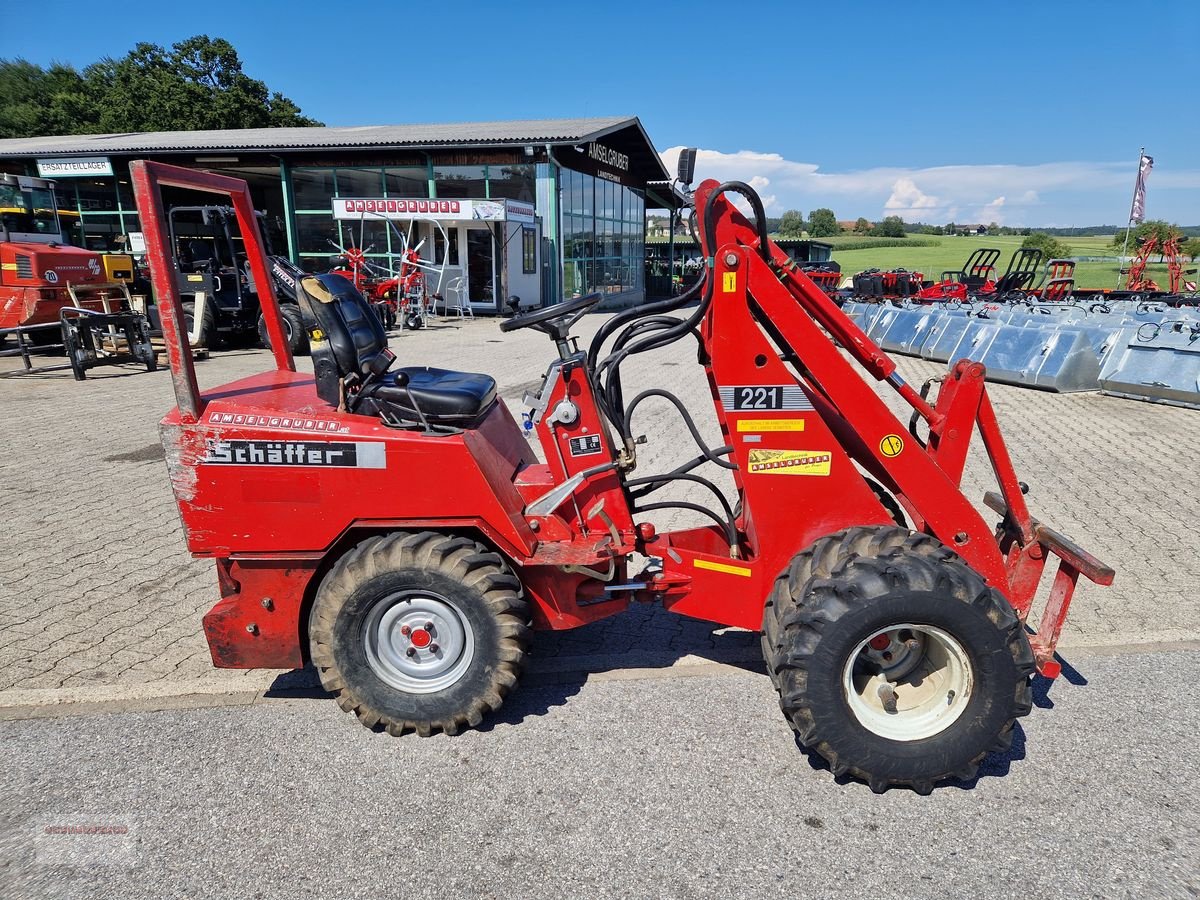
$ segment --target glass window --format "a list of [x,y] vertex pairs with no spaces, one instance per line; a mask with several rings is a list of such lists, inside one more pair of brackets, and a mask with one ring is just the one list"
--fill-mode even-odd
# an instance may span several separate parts
[[535,165],[509,165],[505,166],[488,166],[489,196],[493,198],[506,198],[531,203],[535,203]]
[[331,210],[331,198],[335,195],[333,169],[312,169],[296,168],[291,171],[291,177],[296,210],[312,209],[317,210]]
[[346,248],[355,247],[372,254],[384,254],[388,252],[389,227],[386,221],[360,219],[340,222],[341,237],[340,244]]
[[523,274],[535,274],[537,270],[536,263],[536,229],[528,227],[522,227],[522,270]]
[[78,179],[76,186],[78,193],[80,210],[85,213],[90,212],[102,212],[115,211],[117,207],[117,199],[115,185],[113,179]]
[[339,233],[337,224],[331,215],[321,215],[304,214],[296,216],[296,229],[297,251],[301,253],[316,253],[328,256],[337,252],[336,248],[331,242],[339,242]]
[[337,196],[342,197],[378,197],[382,195],[382,173],[380,169],[368,169],[340,168],[336,171]]
[[123,234],[121,219],[120,215],[114,214],[95,214],[82,217],[82,222],[86,249],[103,252],[120,250],[123,244],[116,239]]
[[[449,239],[449,252],[447,262],[447,266],[459,266],[458,227],[451,227],[446,229]],[[440,229],[435,228],[434,237],[434,260],[440,266],[444,254],[446,241]]]
[[385,170],[385,176],[384,180],[387,197],[427,197],[429,193],[428,186],[428,174],[426,169],[421,167],[406,167],[404,168],[390,168]]
[[440,198],[484,198],[486,194],[486,181],[485,168],[481,166],[442,166],[434,169],[434,175],[436,196]]

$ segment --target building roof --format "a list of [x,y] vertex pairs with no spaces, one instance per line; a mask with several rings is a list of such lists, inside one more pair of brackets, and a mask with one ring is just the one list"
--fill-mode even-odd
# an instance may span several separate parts
[[89,153],[147,153],[244,150],[298,150],[346,147],[408,148],[502,144],[574,143],[598,138],[630,126],[642,127],[637,117],[620,117],[552,119],[442,124],[379,125],[344,127],[296,127],[57,136],[0,140],[0,157],[67,155]]

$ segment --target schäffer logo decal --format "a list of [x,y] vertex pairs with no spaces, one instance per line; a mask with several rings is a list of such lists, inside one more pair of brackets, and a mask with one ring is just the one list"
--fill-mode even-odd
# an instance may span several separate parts
[[385,445],[379,442],[272,441],[268,440],[226,440],[208,439],[205,456],[198,462],[210,465],[290,467],[317,467],[382,469],[386,467]]

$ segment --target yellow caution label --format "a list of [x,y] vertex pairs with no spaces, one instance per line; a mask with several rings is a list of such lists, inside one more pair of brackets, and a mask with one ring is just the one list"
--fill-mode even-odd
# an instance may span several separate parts
[[880,442],[879,448],[882,455],[889,458],[893,458],[899,455],[904,449],[904,441],[898,434],[888,434]]
[[204,279],[204,275],[187,275],[187,282],[202,282]]
[[723,292],[728,293],[735,292],[737,288],[736,283],[736,273],[732,272],[725,272],[723,275]]
[[801,419],[742,419],[737,422],[737,432],[799,432],[805,430],[805,421]]
[[828,451],[763,449],[749,451],[749,473],[789,475],[825,476],[830,474],[832,454]]
[[16,263],[3,263],[0,267],[1,268],[6,271],[16,271],[17,267]]
[[695,568],[748,577],[752,576],[752,570],[748,568],[744,567],[698,559],[694,559],[693,564]]

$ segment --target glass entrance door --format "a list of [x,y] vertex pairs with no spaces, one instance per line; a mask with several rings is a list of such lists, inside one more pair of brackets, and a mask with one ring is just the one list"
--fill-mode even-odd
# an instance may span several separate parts
[[473,227],[467,229],[467,250],[469,298],[473,304],[485,305],[490,309],[496,309],[496,271],[494,255],[494,242],[490,227]]

